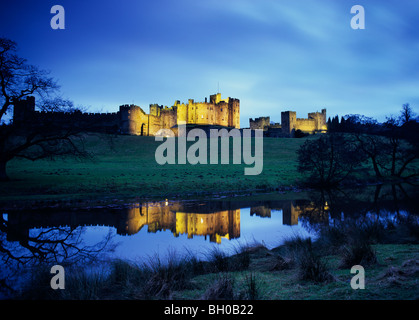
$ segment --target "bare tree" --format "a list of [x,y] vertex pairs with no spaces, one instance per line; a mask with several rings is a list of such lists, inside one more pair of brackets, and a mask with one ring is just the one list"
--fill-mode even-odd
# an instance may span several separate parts
[[10,113],[18,103],[33,96],[37,96],[40,103],[39,108],[44,111],[57,111],[76,112],[76,109],[70,101],[54,96],[59,88],[56,82],[47,72],[27,63],[27,61],[17,55],[17,45],[14,41],[4,38],[0,38],[0,122],[4,123],[0,126],[0,181],[8,180],[6,165],[12,159],[18,157],[33,160],[71,154],[80,157],[85,157],[89,154],[84,150],[82,133],[86,127],[81,123],[57,123],[52,116],[45,116],[37,118],[30,116],[8,124],[3,121],[6,114]]
[[342,135],[336,133],[332,134],[322,135],[318,138],[313,140],[308,140],[298,149],[298,171],[302,173],[307,173],[311,176],[309,180],[311,184],[323,187],[327,187],[336,186],[352,173],[359,164],[363,162],[365,158],[362,154],[357,151],[358,147],[354,142]]
[[387,176],[395,178],[401,178],[405,179],[418,176],[419,174],[413,164],[419,157],[419,144],[417,140],[417,135],[419,131],[419,124],[415,121],[411,121],[413,113],[410,108],[409,104],[405,104],[402,108],[401,113],[403,117],[397,118],[393,116],[387,117],[385,122],[379,125],[370,125],[370,123],[364,123],[358,119],[353,118],[353,127],[358,129],[349,132],[353,140],[357,143],[359,150],[369,158],[373,167],[376,177],[380,179]]
[[83,241],[83,234],[87,228],[80,226],[74,228],[67,226],[59,226],[38,228],[30,233],[22,236],[17,229],[0,215],[0,263],[1,267],[0,280],[0,293],[12,294],[16,292],[16,285],[26,272],[32,273],[39,266],[50,266],[56,264],[64,264],[68,266],[80,264],[87,265],[101,259],[101,254],[114,250],[116,244],[112,242],[113,235],[110,231],[100,240],[96,243],[91,245],[87,244]]
[[407,123],[413,119],[415,115],[409,103],[405,103],[407,104],[403,104],[402,109],[400,113],[400,120],[401,124],[403,124]]

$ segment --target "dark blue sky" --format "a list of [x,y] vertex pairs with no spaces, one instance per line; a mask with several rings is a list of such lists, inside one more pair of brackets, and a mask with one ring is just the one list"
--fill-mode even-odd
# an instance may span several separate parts
[[[419,112],[419,2],[408,0],[265,0],[182,0],[124,1],[26,0],[2,1],[0,9],[0,35],[16,41],[19,46],[19,53],[31,63],[50,71],[60,84],[63,97],[73,100],[75,104],[87,106],[91,112],[114,112],[122,104],[138,103],[147,113],[149,104],[156,103],[171,106],[176,99],[185,102],[190,98],[200,101],[217,91],[218,85],[223,95],[241,99],[241,127],[248,127],[248,117],[270,116],[273,121],[280,122],[280,111],[295,110],[298,117],[306,117],[308,112],[327,108],[328,116],[358,113],[384,120],[386,115],[397,114],[403,103],[409,102],[415,111]],[[366,30],[353,30],[350,26],[352,5],[364,5]],[[59,4],[65,8],[65,30],[51,30],[51,6]]]

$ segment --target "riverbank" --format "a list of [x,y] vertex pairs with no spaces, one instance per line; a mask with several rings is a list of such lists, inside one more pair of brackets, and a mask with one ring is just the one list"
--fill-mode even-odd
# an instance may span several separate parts
[[80,161],[70,158],[58,159],[54,161],[41,160],[33,162],[25,160],[15,159],[8,163],[7,169],[11,181],[0,183],[0,205],[19,205],[25,202],[29,203],[42,202],[48,203],[122,199],[132,198],[153,199],[178,198],[194,198],[202,196],[212,196],[270,190],[291,189],[296,185],[298,178],[296,167],[296,151],[305,139],[264,139],[264,157],[262,174],[255,176],[244,176],[244,168],[249,166],[245,164],[235,165],[231,164],[223,165],[159,165],[155,159],[155,150],[162,142],[156,142],[154,137],[122,136],[88,136],[85,142],[86,149],[94,155],[93,160]]
[[[297,151],[307,138],[313,140],[314,136],[298,139],[264,138],[263,172],[259,175],[253,176],[244,175],[244,169],[249,166],[245,164],[207,165],[159,165],[155,159],[155,152],[160,143],[155,141],[153,137],[123,136],[100,136],[94,135],[86,137],[85,146],[95,157],[91,160],[80,161],[70,158],[58,159],[54,161],[40,160],[34,162],[18,159],[9,162],[7,168],[11,181],[0,183],[0,207],[7,208],[54,206],[76,206],[80,204],[103,205],[137,200],[192,199],[226,196],[231,197],[239,195],[246,196],[256,193],[300,191],[303,180],[297,170]],[[357,173],[358,180],[349,182],[369,184],[367,171],[371,170],[367,167]]]
[[50,273],[47,269],[38,272],[31,283],[16,295],[12,299],[95,300],[155,300],[285,300],[414,300],[419,298],[419,257],[417,244],[376,244],[371,246],[376,258],[374,262],[365,265],[365,288],[356,290],[351,287],[351,279],[355,276],[350,267],[342,267],[342,254],[326,254],[317,259],[301,262],[302,257],[292,257],[286,253],[293,244],[290,244],[269,250],[261,245],[250,247],[233,256],[226,257],[216,252],[211,253],[210,261],[203,262],[191,257],[181,260],[170,259],[165,262],[155,258],[146,265],[138,265],[120,260],[112,262],[110,275],[106,273],[66,270],[66,290],[52,290],[49,286]]

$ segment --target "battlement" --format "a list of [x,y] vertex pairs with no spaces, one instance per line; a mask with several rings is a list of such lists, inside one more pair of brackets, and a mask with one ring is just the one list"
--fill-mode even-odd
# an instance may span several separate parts
[[180,124],[215,125],[230,127],[240,128],[240,103],[239,99],[228,98],[226,99],[221,99],[221,94],[210,95],[210,103],[206,97],[204,102],[197,102],[193,99],[188,99],[188,103],[181,103],[180,100],[175,100],[174,105],[170,107],[156,104],[150,104],[150,110],[149,114],[143,113],[141,114],[137,113],[126,116],[127,110],[122,110],[123,115],[121,115],[122,122],[122,131],[129,134],[148,135],[155,135],[161,129],[168,129],[175,128]]
[[109,128],[113,128],[112,130],[123,134],[142,135],[154,135],[161,129],[170,129],[175,127],[179,124],[215,125],[229,127],[240,128],[240,103],[239,99],[231,98],[222,99],[220,93],[210,96],[210,103],[205,97],[205,102],[197,102],[193,99],[189,99],[187,104],[182,103],[178,100],[170,107],[157,104],[149,104],[149,115],[139,106],[132,104],[126,104],[119,106],[119,111],[110,113],[84,113],[80,111],[68,112],[57,112],[35,111],[35,97],[28,97],[23,100],[15,102],[14,107],[14,123],[20,123],[31,121],[40,121],[47,118],[49,121],[62,122],[66,121],[76,123],[79,121],[87,122],[93,128],[106,128],[109,132]]
[[250,129],[255,130],[266,130],[268,126],[269,128],[270,122],[270,118],[269,116],[267,117],[263,117],[255,118],[254,120],[251,118],[249,119]]
[[296,130],[300,130],[305,133],[323,132],[327,131],[326,120],[326,109],[322,109],[322,111],[309,113],[307,118],[297,118],[295,111],[287,111],[281,112],[281,124],[277,123],[272,124],[270,121],[270,117],[249,118],[250,129],[254,130],[259,129],[264,130],[265,136],[278,137],[293,137]]

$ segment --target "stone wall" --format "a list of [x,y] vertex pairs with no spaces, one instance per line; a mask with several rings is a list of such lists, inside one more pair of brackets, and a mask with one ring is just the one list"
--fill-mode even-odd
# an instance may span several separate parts
[[250,118],[249,121],[250,129],[254,130],[259,129],[264,130],[264,135],[268,137],[293,137],[296,130],[300,130],[305,133],[325,132],[327,131],[326,118],[326,109],[322,109],[321,112],[308,113],[308,118],[297,118],[295,111],[287,111],[281,112],[281,124],[277,123],[273,124],[270,123],[270,117],[262,117],[254,119]]
[[260,118],[255,118],[254,120],[251,118],[249,119],[250,129],[255,130],[267,130],[267,126],[268,128],[270,125],[270,117],[258,117]]
[[35,97],[29,97],[25,100],[16,102],[14,108],[14,123],[33,120],[33,115],[37,115],[38,120],[48,117],[59,123],[62,122],[75,123],[78,121],[88,122],[93,131],[97,131],[101,128],[111,132],[134,135],[151,136],[155,135],[160,129],[174,129],[180,124],[211,125],[216,125],[228,127],[240,128],[240,100],[231,98],[221,99],[221,94],[210,95],[210,102],[196,102],[190,98],[187,104],[181,103],[177,100],[172,107],[164,107],[157,104],[150,104],[148,115],[141,107],[134,105],[123,105],[119,107],[119,112],[111,113],[88,113],[76,112],[72,113],[56,112],[39,112],[35,111]]

